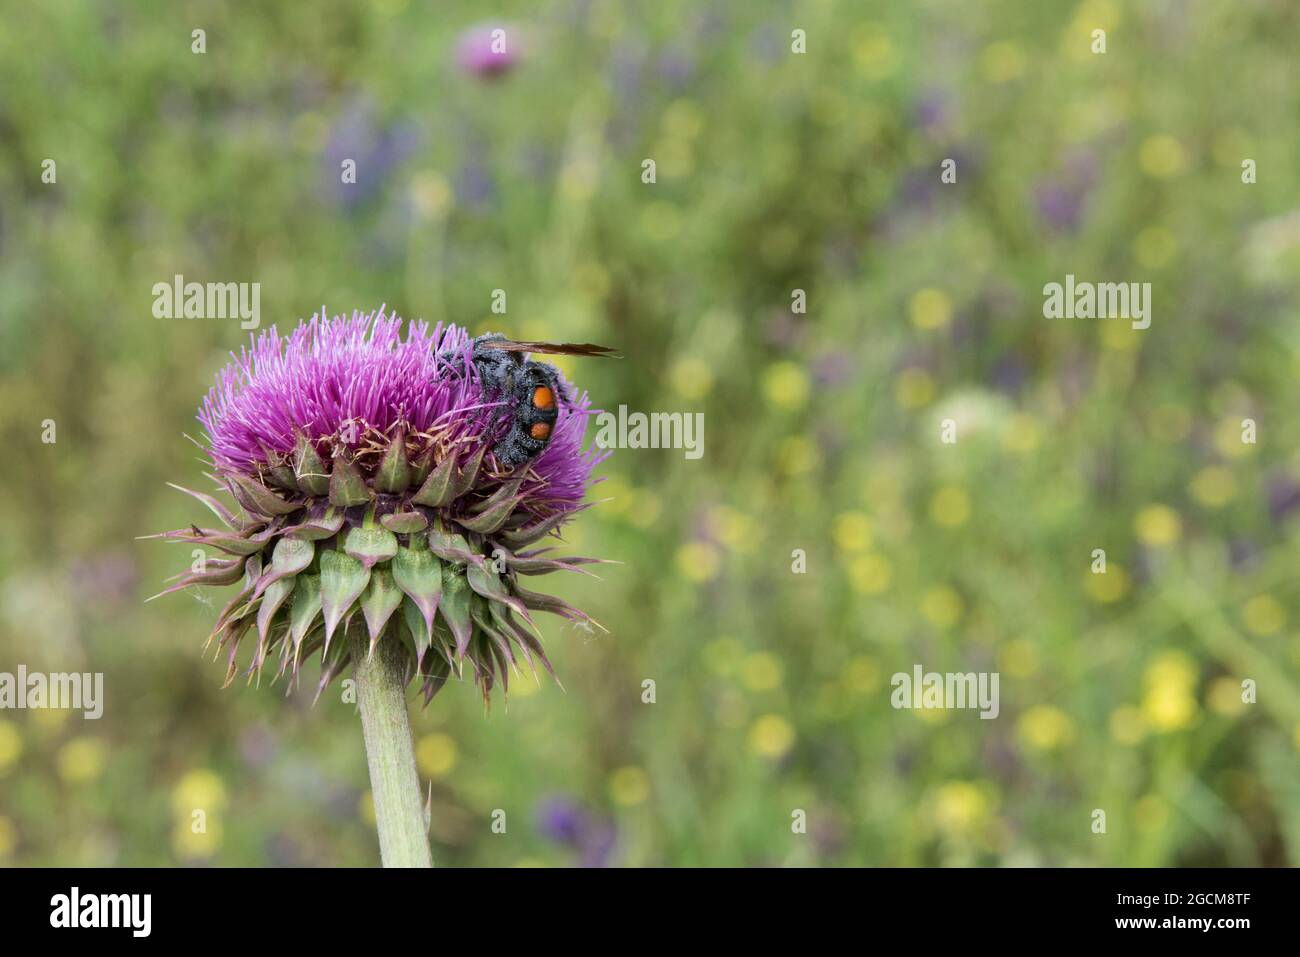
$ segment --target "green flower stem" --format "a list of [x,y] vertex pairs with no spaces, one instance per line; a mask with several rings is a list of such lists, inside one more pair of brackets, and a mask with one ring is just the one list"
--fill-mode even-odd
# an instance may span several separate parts
[[373,655],[369,655],[369,641],[365,624],[354,621],[350,629],[351,653],[354,661],[358,704],[362,721],[382,862],[385,867],[431,867],[432,863],[406,701],[404,678],[405,660],[401,643],[388,636],[381,636]]

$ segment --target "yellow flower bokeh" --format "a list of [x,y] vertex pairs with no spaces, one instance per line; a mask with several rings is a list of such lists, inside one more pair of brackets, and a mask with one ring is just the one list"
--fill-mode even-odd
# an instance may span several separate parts
[[838,549],[844,552],[862,552],[872,545],[871,521],[865,513],[858,511],[841,512],[834,518],[832,526],[832,538]]
[[1134,255],[1139,265],[1147,269],[1159,269],[1171,263],[1177,254],[1178,246],[1177,240],[1171,231],[1161,226],[1152,226],[1140,231],[1134,241]]
[[0,776],[4,776],[17,762],[23,751],[23,739],[16,724],[6,720],[0,720]]
[[1085,573],[1084,586],[1087,594],[1095,601],[1104,605],[1120,601],[1129,591],[1130,583],[1128,575],[1124,568],[1113,562],[1109,562],[1105,572],[1094,573],[1090,570]]
[[907,409],[921,408],[929,404],[935,398],[936,390],[933,378],[922,369],[910,367],[901,370],[895,380],[895,400],[900,407]]
[[105,746],[100,740],[89,737],[78,737],[70,740],[59,749],[56,756],[56,764],[59,775],[66,783],[73,784],[89,783],[100,777],[107,762],[107,751]]
[[1182,528],[1180,516],[1171,508],[1162,504],[1152,504],[1138,512],[1134,521],[1134,528],[1139,541],[1146,545],[1156,547],[1167,546],[1177,542],[1181,535]]
[[1024,639],[1016,639],[1005,642],[998,651],[998,668],[1010,678],[1022,679],[1032,677],[1039,669],[1039,657],[1038,650],[1032,642]]
[[850,660],[845,667],[843,677],[844,684],[852,693],[864,695],[872,693],[880,688],[883,676],[880,666],[876,659],[869,656],[859,656]]
[[924,618],[937,628],[944,629],[951,628],[959,622],[964,612],[965,604],[959,593],[954,589],[945,585],[928,588],[921,598],[920,610]]
[[1226,717],[1235,717],[1244,713],[1249,706],[1243,699],[1243,690],[1239,681],[1229,677],[1219,677],[1212,682],[1207,693],[1207,702],[1211,711]]
[[751,727],[749,735],[749,747],[754,753],[767,758],[779,758],[788,752],[793,745],[795,737],[794,729],[785,718],[777,714],[766,714],[757,719]]
[[0,859],[5,859],[12,855],[18,843],[18,830],[9,817],[0,815]]
[[754,550],[758,543],[758,538],[761,530],[758,521],[748,514],[729,505],[719,505],[710,510],[710,518],[718,539],[728,548],[734,551],[749,552]]
[[708,395],[713,386],[714,378],[712,370],[706,362],[695,356],[688,356],[680,359],[672,366],[669,378],[675,392],[687,400],[698,400]]
[[853,559],[848,568],[849,579],[854,589],[863,594],[874,595],[882,592],[889,587],[893,577],[892,565],[887,558],[878,554],[866,554]]
[[741,664],[741,681],[751,692],[762,692],[778,688],[782,682],[783,672],[781,661],[769,652],[757,652],[746,657]]
[[1002,445],[1009,451],[1017,453],[1026,453],[1034,451],[1041,443],[1041,430],[1035,417],[1026,413],[1014,413],[1007,418],[1002,433]]
[[1186,153],[1181,143],[1173,136],[1166,134],[1157,134],[1149,137],[1142,142],[1139,151],[1139,163],[1143,171],[1153,178],[1162,179],[1170,179],[1183,172],[1187,164]]
[[950,837],[968,837],[987,820],[992,807],[983,789],[970,781],[949,781],[939,787],[934,798],[934,820],[939,829]]
[[701,541],[686,543],[678,549],[676,557],[677,568],[684,578],[695,583],[704,583],[710,581],[718,576],[722,567],[722,557],[718,548],[710,543]]
[[1287,610],[1270,594],[1260,594],[1249,599],[1242,608],[1241,617],[1244,625],[1252,634],[1262,637],[1277,635],[1285,626],[1287,621]]
[[890,37],[879,24],[868,22],[859,25],[853,34],[852,43],[854,63],[861,74],[872,80],[882,80],[895,72],[899,61],[898,54]]
[[1147,731],[1146,721],[1141,709],[1130,705],[1124,705],[1112,711],[1109,720],[1109,728],[1111,736],[1118,742],[1125,745],[1135,745],[1139,743],[1145,738]]
[[934,330],[948,325],[952,315],[952,302],[945,293],[938,289],[926,288],[914,293],[909,302],[909,314],[912,324],[919,330]]
[[762,379],[763,392],[769,404],[783,410],[798,410],[807,403],[811,389],[811,384],[808,374],[802,366],[788,360],[774,363],[765,370]]
[[980,57],[980,65],[984,78],[992,83],[1004,83],[1020,77],[1026,71],[1027,61],[1023,49],[1014,41],[998,41],[985,48]]
[[1221,466],[1209,466],[1196,473],[1189,486],[1189,490],[1195,500],[1209,508],[1219,508],[1231,501],[1235,497],[1237,490],[1236,479],[1230,470]]
[[937,490],[931,500],[930,507],[930,517],[935,524],[947,528],[955,528],[965,524],[971,513],[971,504],[967,492],[959,486],[944,486]]
[[1171,732],[1187,728],[1196,718],[1199,708],[1194,692],[1198,677],[1194,661],[1183,652],[1172,650],[1159,653],[1149,664],[1144,676],[1145,691],[1142,702],[1142,714],[1147,724],[1156,731]]
[[187,814],[194,808],[210,809],[218,809],[226,805],[226,791],[220,777],[210,769],[198,768],[186,772],[178,781],[172,790],[172,802],[174,810],[179,814]]
[[609,792],[612,799],[616,804],[627,807],[634,806],[645,802],[650,794],[650,780],[644,769],[638,766],[625,766],[615,770],[611,775],[609,781]]
[[1022,715],[1018,724],[1018,729],[1021,739],[1030,750],[1051,751],[1069,744],[1074,739],[1074,723],[1065,712],[1056,707],[1048,705],[1037,705],[1029,709]]
[[455,741],[451,736],[444,733],[431,733],[420,738],[416,746],[416,758],[417,766],[421,774],[429,778],[441,777],[449,773],[455,766],[458,759],[458,749]]

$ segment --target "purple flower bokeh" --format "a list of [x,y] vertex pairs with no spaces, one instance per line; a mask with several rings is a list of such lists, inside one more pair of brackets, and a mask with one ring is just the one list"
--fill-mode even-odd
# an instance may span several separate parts
[[917,128],[928,133],[937,133],[946,129],[951,118],[951,109],[949,99],[942,91],[932,90],[921,97],[912,105],[913,120]]
[[462,33],[457,43],[456,58],[462,70],[473,76],[486,79],[502,76],[518,64],[521,58],[521,52],[517,31],[508,28],[503,24],[493,23],[471,27]]
[[[414,154],[420,146],[421,136],[416,126],[408,121],[400,121],[382,125],[377,121],[373,105],[368,99],[360,98],[350,103],[332,124],[323,153],[323,175],[328,194],[345,212],[353,213],[379,194],[391,173]],[[340,175],[341,165],[346,159],[356,162],[357,177],[354,183],[343,182]]]
[[1067,158],[1061,170],[1051,176],[1038,179],[1033,188],[1033,200],[1036,212],[1041,222],[1051,230],[1060,233],[1074,233],[1080,228],[1086,209],[1086,203],[1097,175],[1095,158],[1085,152],[1076,152]]
[[1300,507],[1300,483],[1289,475],[1280,473],[1274,475],[1268,480],[1267,489],[1268,512],[1271,519],[1276,522],[1283,519],[1293,511]]
[[537,807],[536,816],[538,829],[547,838],[574,851],[579,866],[595,868],[606,867],[611,864],[617,836],[615,827],[611,822],[593,813],[578,800],[568,795],[553,795],[542,800]]

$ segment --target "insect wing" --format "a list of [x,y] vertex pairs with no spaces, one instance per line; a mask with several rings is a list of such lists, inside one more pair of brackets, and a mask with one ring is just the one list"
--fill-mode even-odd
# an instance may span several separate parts
[[615,348],[589,343],[555,343],[535,341],[518,341],[502,339],[494,339],[481,342],[481,347],[512,352],[574,355],[592,357],[612,357],[617,353]]

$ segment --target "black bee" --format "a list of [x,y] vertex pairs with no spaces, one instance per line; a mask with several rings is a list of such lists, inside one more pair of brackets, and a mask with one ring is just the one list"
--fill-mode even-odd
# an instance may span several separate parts
[[513,420],[510,431],[494,445],[492,451],[503,466],[512,470],[537,456],[549,443],[558,412],[561,385],[557,368],[549,364],[525,358],[525,353],[541,353],[607,357],[614,355],[614,348],[596,345],[508,340],[500,334],[490,333],[475,338],[471,358],[478,372],[488,400],[506,399],[511,403]]

